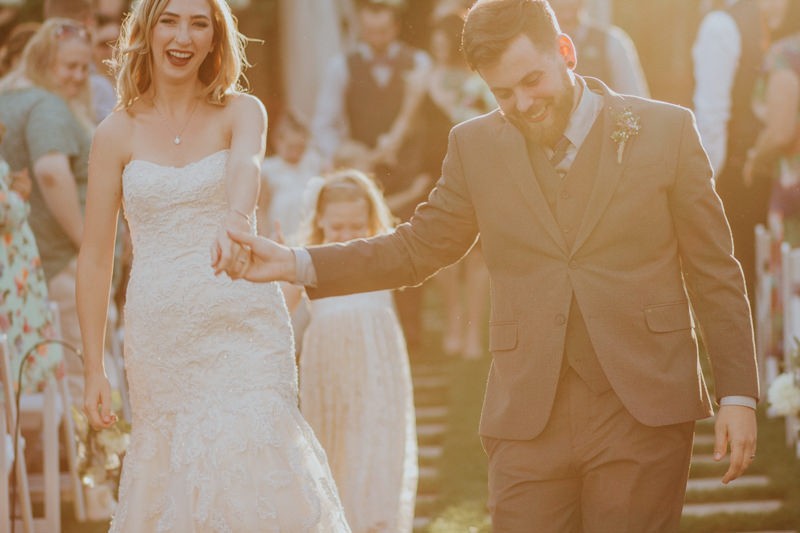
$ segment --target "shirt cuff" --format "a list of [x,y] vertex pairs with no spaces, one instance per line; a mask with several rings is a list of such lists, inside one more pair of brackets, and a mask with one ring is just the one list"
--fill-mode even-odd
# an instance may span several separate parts
[[756,399],[748,396],[727,396],[721,398],[719,402],[720,406],[731,405],[736,405],[740,406],[749,407],[755,410],[757,406],[757,402]]
[[317,275],[310,255],[306,248],[302,247],[292,247],[291,250],[295,257],[295,284],[313,287],[316,287],[317,283]]

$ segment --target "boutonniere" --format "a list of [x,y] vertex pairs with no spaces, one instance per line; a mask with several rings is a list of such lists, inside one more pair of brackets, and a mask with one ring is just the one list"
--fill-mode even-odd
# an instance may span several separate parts
[[615,128],[610,138],[617,144],[617,162],[621,164],[626,143],[633,137],[639,133],[640,125],[640,120],[639,116],[633,113],[630,108],[625,108],[623,111],[618,113],[615,118]]

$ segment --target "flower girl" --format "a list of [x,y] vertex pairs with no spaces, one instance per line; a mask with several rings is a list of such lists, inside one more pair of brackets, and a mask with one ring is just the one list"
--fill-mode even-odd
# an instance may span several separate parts
[[[305,333],[299,364],[301,410],[324,448],[353,532],[411,532],[418,472],[416,434],[412,387],[406,346],[389,291],[381,291],[311,300],[311,321]],[[345,170],[325,178],[314,178],[309,184],[307,199],[309,208],[307,244],[343,242],[390,231],[392,224],[390,213],[376,185],[360,171]]]

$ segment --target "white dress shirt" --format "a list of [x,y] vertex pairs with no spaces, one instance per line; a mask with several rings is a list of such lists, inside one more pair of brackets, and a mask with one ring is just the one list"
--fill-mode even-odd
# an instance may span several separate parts
[[692,52],[694,64],[695,89],[693,101],[697,123],[703,145],[707,152],[716,176],[720,176],[727,154],[727,128],[731,113],[732,100],[731,93],[741,54],[741,37],[737,26],[731,15],[724,11],[711,11],[702,21]]
[[[555,167],[556,171],[563,176],[568,172],[579,150],[589,133],[603,106],[603,101],[600,95],[589,90],[581,76],[575,76],[576,83],[575,87],[573,108],[563,135],[570,141],[564,157]],[[548,158],[552,158],[553,152],[551,147],[544,146],[544,151]]]

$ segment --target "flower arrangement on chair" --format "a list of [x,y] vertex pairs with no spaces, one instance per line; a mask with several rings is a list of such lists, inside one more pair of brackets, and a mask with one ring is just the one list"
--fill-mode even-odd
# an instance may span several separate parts
[[770,408],[770,413],[779,416],[786,416],[793,417],[800,416],[800,350],[798,344],[799,340],[796,339],[796,348],[790,356],[783,373],[777,376],[770,385],[767,394],[767,398]]
[[771,410],[771,412],[778,416],[797,416],[800,412],[800,385],[795,372],[784,372],[775,378],[768,390],[767,395]]
[[73,405],[72,410],[75,427],[79,472],[86,496],[87,512],[89,520],[102,520],[110,518],[116,505],[123,458],[130,442],[131,424],[121,417],[122,400],[119,391],[113,390],[112,395],[112,410],[117,414],[118,420],[113,426],[98,431],[90,427],[85,413]]

